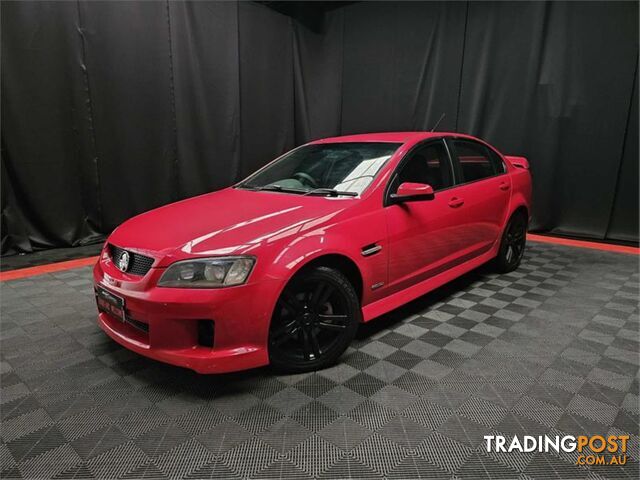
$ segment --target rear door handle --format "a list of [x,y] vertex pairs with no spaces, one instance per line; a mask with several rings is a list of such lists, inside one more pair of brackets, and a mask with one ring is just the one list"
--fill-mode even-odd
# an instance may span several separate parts
[[464,200],[460,198],[456,197],[452,197],[448,203],[449,206],[453,208],[457,208],[463,205],[464,204]]
[[508,190],[510,187],[510,185],[506,182],[502,182],[499,186],[500,189],[504,191]]

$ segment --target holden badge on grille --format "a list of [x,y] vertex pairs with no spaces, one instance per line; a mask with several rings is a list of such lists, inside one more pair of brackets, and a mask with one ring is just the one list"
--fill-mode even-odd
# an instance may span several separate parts
[[118,260],[117,265],[120,270],[124,272],[126,272],[129,266],[130,257],[128,252],[127,251],[123,251],[119,259]]

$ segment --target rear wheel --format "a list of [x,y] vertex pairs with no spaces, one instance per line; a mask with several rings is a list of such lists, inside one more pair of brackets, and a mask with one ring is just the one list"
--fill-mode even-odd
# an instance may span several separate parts
[[311,371],[323,368],[335,362],[348,346],[356,333],[361,316],[359,301],[353,286],[339,271],[326,267],[317,267],[295,277],[285,289],[278,300],[271,324],[269,338],[269,353],[271,365],[279,369],[295,372]]
[[518,212],[511,217],[503,234],[499,251],[496,261],[496,268],[502,273],[510,272],[516,269],[520,264],[523,257],[526,243],[527,220],[525,214]]

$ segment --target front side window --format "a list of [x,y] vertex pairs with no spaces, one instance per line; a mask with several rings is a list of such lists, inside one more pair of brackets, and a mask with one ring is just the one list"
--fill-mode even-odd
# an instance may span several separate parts
[[504,172],[494,159],[491,155],[487,147],[478,143],[461,140],[453,140],[453,145],[455,150],[461,178],[459,183],[465,183],[474,181],[493,176]]
[[407,182],[427,184],[431,186],[435,192],[453,185],[451,168],[447,152],[444,146],[441,142],[437,142],[420,147],[412,153],[404,165],[400,168],[391,188],[392,193],[396,192],[400,184]]
[[344,193],[358,195],[371,183],[382,167],[402,144],[396,143],[366,142],[356,143],[331,143],[306,145],[291,152],[248,178],[237,186],[240,188],[277,190],[288,193],[319,193],[332,192],[336,194]]

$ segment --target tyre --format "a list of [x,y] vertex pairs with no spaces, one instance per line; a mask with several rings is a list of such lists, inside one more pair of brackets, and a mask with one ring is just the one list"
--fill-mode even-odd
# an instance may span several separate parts
[[277,369],[292,372],[306,372],[324,368],[334,363],[346,349],[354,338],[361,319],[361,311],[358,296],[348,279],[339,271],[326,267],[317,267],[310,270],[301,272],[286,286],[277,303],[271,323],[269,335],[269,355],[271,365]]
[[510,272],[516,269],[520,264],[523,257],[526,243],[527,219],[523,213],[517,212],[511,217],[503,234],[499,251],[495,261],[496,268],[499,272],[504,273]]

